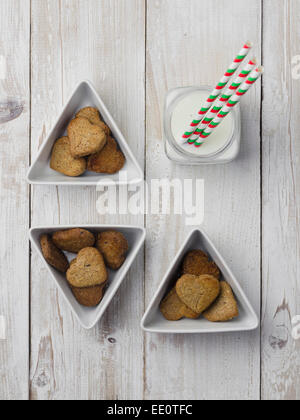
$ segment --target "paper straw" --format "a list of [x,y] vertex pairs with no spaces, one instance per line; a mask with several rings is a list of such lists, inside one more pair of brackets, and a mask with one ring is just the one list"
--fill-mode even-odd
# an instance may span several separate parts
[[[223,94],[216,104],[202,121],[188,142],[191,144],[195,143],[198,147],[200,142],[194,143],[198,140],[200,135],[213,120],[222,108],[228,101],[235,92],[238,89],[253,70],[257,64],[257,60],[253,57],[241,72],[238,77],[234,80],[229,88]],[[201,141],[200,145],[203,143]]]
[[200,110],[196,115],[185,131],[182,137],[182,141],[185,142],[189,139],[196,129],[215,101],[220,95],[225,87],[240,65],[249,53],[253,45],[251,42],[247,42],[231,64],[218,84],[214,90],[211,94],[207,99],[204,106]]
[[241,97],[245,95],[248,91],[262,75],[265,69],[261,66],[255,70],[251,73],[246,82],[241,86],[237,92],[228,102],[226,106],[224,106],[217,116],[208,126],[203,132],[200,136],[203,140],[210,136],[215,129],[240,101]]

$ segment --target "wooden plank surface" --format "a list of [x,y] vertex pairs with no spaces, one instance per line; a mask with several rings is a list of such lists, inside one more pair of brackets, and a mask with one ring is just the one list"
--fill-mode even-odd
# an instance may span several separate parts
[[0,341],[0,400],[13,398],[23,400],[28,398],[29,342],[29,330],[28,326],[29,312],[29,259],[28,232],[29,220],[28,205],[29,201],[28,188],[25,179],[28,166],[29,134],[29,124],[30,116],[29,109],[30,93],[29,89],[30,27],[30,0],[13,0],[9,2],[1,0],[0,26],[1,30],[0,55],[6,59],[7,65],[7,73],[5,81],[1,81],[1,95],[20,96],[26,100],[26,111],[17,119],[6,124],[0,125],[0,211],[1,215],[0,222],[1,234],[0,253],[1,257],[0,270],[0,316],[5,316],[6,326],[6,340]]
[[[32,138],[34,155],[49,131],[61,108],[79,81],[89,79],[93,82],[124,134],[142,166],[144,161],[144,79],[145,52],[144,3],[138,0],[111,0],[107,1],[89,0],[44,1],[32,0],[32,41],[33,73],[32,90],[33,104],[32,115],[33,123]],[[31,399],[123,399],[143,398],[143,335],[138,326],[144,309],[143,288],[144,257],[140,255],[126,281],[110,306],[102,322],[92,331],[86,332],[81,329],[62,300],[35,254],[33,254],[32,276]],[[103,223],[131,224],[143,226],[145,218],[124,216],[106,217],[99,216],[96,209],[98,194],[95,188],[53,188],[35,187],[32,192],[32,225]]]
[[[300,172],[299,165],[300,154],[299,135],[300,91],[300,74],[296,67],[299,62],[300,14],[300,6],[299,1],[266,0],[264,4],[264,60],[268,76],[264,80],[263,125],[263,298],[262,383],[262,395],[263,399],[300,400],[300,341],[293,338],[292,319],[300,314],[299,290],[300,284],[299,272],[300,268],[299,247],[300,236],[299,217],[300,208],[299,195]],[[271,20],[267,18],[271,13],[275,17]],[[277,48],[270,48],[271,43]]]
[[[0,178],[1,215],[0,314],[6,317],[8,339],[0,341],[0,399],[212,399],[264,399],[299,400],[300,344],[293,330],[293,318],[300,314],[299,295],[299,203],[298,194],[300,149],[298,145],[300,101],[300,72],[295,69],[298,55],[300,6],[298,0],[255,0],[248,5],[238,0],[84,0],[0,0],[0,54],[8,58],[9,70],[3,91],[22,95],[27,102],[27,110],[18,120],[0,126],[1,151]],[[175,254],[191,229],[182,216],[100,216],[95,207],[100,194],[93,188],[28,187],[25,182],[28,161],[34,157],[76,84],[85,78],[93,82],[124,134],[142,167],[145,163],[147,180],[162,178],[205,179],[205,221],[203,226],[237,277],[259,314],[262,271],[262,330],[253,333],[212,336],[162,336],[143,334],[139,326],[143,314]],[[146,255],[140,254],[127,279],[99,325],[89,332],[82,330],[69,311],[35,252],[29,253],[27,234],[30,221],[32,225],[108,223],[147,225]],[[263,59],[266,70],[263,85],[264,98],[261,118],[261,91],[259,83],[243,101],[243,129],[241,154],[237,160],[229,165],[196,168],[175,166],[164,156],[162,128],[163,102],[167,91],[177,86],[214,84],[243,42],[250,38],[255,44],[255,56],[261,58],[261,34],[263,38]],[[30,92],[30,60],[31,64],[31,97]],[[261,156],[261,126],[263,139]]]
[[[205,228],[227,261],[251,300],[258,313],[260,308],[260,85],[256,86],[243,102],[243,127],[241,156],[233,164],[216,167],[179,167],[170,163],[163,152],[162,115],[165,95],[168,90],[182,85],[214,85],[232,58],[233,52],[238,51],[248,38],[255,42],[255,54],[260,57],[261,11],[261,1],[254,1],[248,4],[238,1],[164,0],[166,1],[148,1],[147,47],[147,179],[166,177],[170,178],[205,179]],[[209,336],[168,336],[146,335],[146,398],[177,399],[260,399],[260,333],[250,333]],[[171,216],[147,217],[148,238],[146,256],[146,303],[148,304],[167,269],[191,228],[185,226],[183,217]],[[237,17],[248,24],[235,25]]]

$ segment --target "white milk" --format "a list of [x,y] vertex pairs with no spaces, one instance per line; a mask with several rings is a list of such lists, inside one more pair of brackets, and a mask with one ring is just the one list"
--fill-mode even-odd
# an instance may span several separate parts
[[206,140],[204,138],[204,144],[200,147],[195,147],[194,145],[186,144],[182,144],[182,136],[187,127],[193,119],[197,112],[205,102],[208,96],[208,93],[203,91],[195,91],[180,99],[177,103],[172,114],[171,123],[171,128],[173,136],[183,150],[201,157],[213,154],[223,149],[228,143],[232,137],[234,126],[234,119],[230,113]]

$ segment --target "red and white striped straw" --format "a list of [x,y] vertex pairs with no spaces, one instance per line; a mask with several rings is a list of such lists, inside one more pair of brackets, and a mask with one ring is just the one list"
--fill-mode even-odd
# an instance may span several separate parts
[[247,80],[239,89],[235,95],[229,100],[226,106],[224,106],[217,116],[208,126],[205,130],[200,136],[203,139],[205,139],[211,135],[212,133],[240,101],[242,96],[244,96],[255,83],[262,75],[264,71],[264,67],[260,66],[254,70],[250,75]]
[[213,104],[220,95],[240,65],[249,53],[253,45],[251,42],[247,42],[231,64],[218,84],[206,101],[205,104],[196,115],[185,131],[182,137],[182,142],[184,143],[190,138],[197,128],[204,117],[210,109]]
[[252,58],[240,73],[235,79],[230,86],[212,108],[206,117],[202,121],[197,129],[191,137],[189,143],[195,142],[195,146],[198,147],[204,142],[197,142],[201,134],[215,117],[236,91],[242,84],[253,70],[257,64],[256,58]]

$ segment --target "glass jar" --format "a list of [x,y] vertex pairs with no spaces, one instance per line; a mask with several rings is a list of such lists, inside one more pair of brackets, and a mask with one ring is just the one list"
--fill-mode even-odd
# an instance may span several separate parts
[[[224,120],[219,127],[215,130],[216,132],[206,139],[205,142],[210,142],[197,149],[194,145],[182,145],[180,141],[180,137],[174,135],[177,126],[183,132],[188,122],[197,111],[196,107],[200,108],[201,103],[192,106],[192,113],[188,113],[189,109],[184,108],[191,108],[191,99],[195,96],[196,99],[199,95],[205,99],[211,93],[212,88],[206,86],[204,87],[192,87],[176,88],[169,91],[166,97],[164,115],[164,135],[165,151],[168,158],[175,163],[183,165],[222,164],[233,161],[238,155],[240,150],[241,134],[241,114],[239,104],[233,109],[229,116],[226,117],[227,121]],[[184,123],[174,124],[174,119],[180,118],[178,112],[183,114]],[[183,106],[180,111],[180,106]]]

